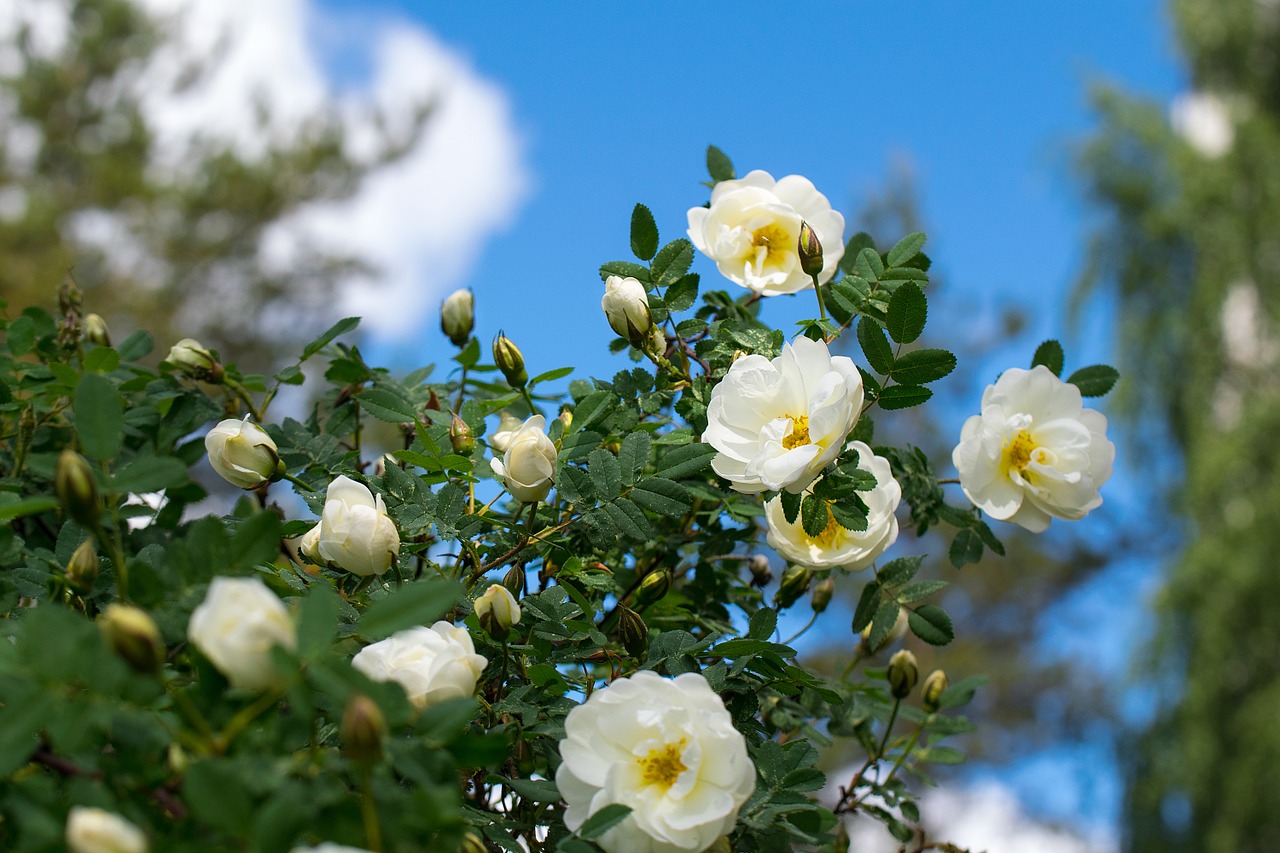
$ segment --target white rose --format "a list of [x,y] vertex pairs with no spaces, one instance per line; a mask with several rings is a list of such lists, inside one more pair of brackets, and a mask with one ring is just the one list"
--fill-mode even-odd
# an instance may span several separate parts
[[639,280],[631,277],[610,276],[605,280],[606,291],[601,304],[611,328],[621,337],[631,342],[633,346],[642,347],[654,326],[644,287]]
[[1046,529],[1052,517],[1077,520],[1102,503],[1098,490],[1111,475],[1115,448],[1105,435],[1107,418],[1096,411],[1084,408],[1080,391],[1040,365],[1030,370],[1010,369],[984,391],[980,415],[971,416],[963,425],[960,442],[951,455],[965,495],[991,518],[1015,523],[1035,533]]
[[771,361],[759,355],[747,355],[734,362],[723,379],[713,390],[707,413],[709,425],[701,440],[720,450],[711,467],[738,492],[749,494],[781,489],[801,493],[829,463],[839,456],[848,434],[858,419],[863,401],[862,379],[850,358],[831,355],[825,343],[801,337],[783,348],[782,354]]
[[545,433],[545,421],[543,415],[535,415],[527,419],[511,439],[502,459],[491,459],[491,468],[496,475],[502,479],[507,489],[517,500],[528,503],[545,499],[552,486],[557,460],[556,448]]
[[766,296],[791,293],[812,288],[812,278],[801,269],[798,248],[801,222],[808,222],[822,244],[824,261],[818,282],[825,283],[833,277],[844,251],[844,219],[808,179],[794,174],[775,181],[769,173],[757,169],[741,179],[718,182],[712,192],[710,208],[697,207],[688,210],[688,235],[697,249],[715,261],[720,272],[732,281]]
[[569,830],[576,830],[593,814],[608,804],[621,803],[634,809],[627,818],[596,840],[607,853],[676,853],[680,851],[703,851],[733,828],[740,807],[755,789],[756,771],[747,753],[744,736],[735,729],[722,701],[701,674],[687,673],[668,680],[650,671],[642,671],[593,692],[586,702],[570,711],[565,721],[565,737],[558,748],[563,759],[555,781],[568,807],[563,818]]
[[135,825],[116,814],[98,808],[73,806],[69,812],[65,828],[65,841],[72,853],[147,853],[148,843],[145,834]]
[[858,468],[873,473],[878,483],[873,490],[858,493],[868,506],[868,524],[864,531],[847,530],[830,517],[826,528],[815,538],[807,534],[798,515],[794,523],[787,523],[780,496],[766,505],[769,545],[788,561],[820,569],[840,567],[852,571],[868,567],[895,542],[899,532],[899,525],[894,513],[901,499],[901,487],[893,476],[888,460],[874,454],[869,446],[858,440],[848,445],[859,453]]
[[474,603],[474,611],[478,620],[490,634],[503,634],[513,626],[519,623],[521,616],[521,610],[515,598],[507,588],[500,584],[492,584]]
[[172,346],[164,361],[193,374],[205,373],[217,366],[217,362],[213,355],[198,340],[187,338],[179,341]]
[[271,660],[271,649],[276,645],[292,650],[295,645],[295,628],[287,609],[278,597],[258,578],[237,578],[217,577],[210,585],[204,601],[193,611],[188,628],[188,638],[228,679],[233,687],[261,690],[276,684],[278,677]]
[[471,696],[487,663],[486,657],[476,654],[469,632],[444,621],[438,621],[430,627],[420,627],[398,632],[387,638],[366,647],[356,654],[352,661],[354,667],[372,680],[397,682],[404,688],[411,702],[420,709],[446,699]]
[[503,410],[500,416],[500,422],[497,429],[488,437],[488,442],[492,450],[503,455],[510,445],[511,441],[524,423],[518,418]]
[[277,446],[265,431],[246,417],[244,420],[226,419],[217,424],[204,438],[209,460],[215,471],[231,484],[243,489],[257,489],[275,476],[279,462]]
[[450,294],[444,301],[441,308],[441,329],[453,344],[460,347],[466,344],[474,327],[474,297],[470,289],[460,289]]
[[380,575],[387,570],[398,553],[400,544],[397,528],[389,516],[381,495],[374,495],[369,488],[345,476],[340,476],[331,482],[328,488],[320,522],[301,538],[298,548],[304,556],[317,564],[335,566],[360,576]]

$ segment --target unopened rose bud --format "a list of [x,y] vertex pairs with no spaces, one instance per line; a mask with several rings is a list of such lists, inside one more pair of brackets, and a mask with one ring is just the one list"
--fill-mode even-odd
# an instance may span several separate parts
[[205,437],[205,444],[210,463],[217,473],[234,486],[248,490],[256,489],[277,478],[283,473],[276,444],[263,429],[247,419],[242,420],[226,419],[217,424]]
[[131,605],[109,604],[98,618],[99,627],[111,648],[135,670],[142,673],[152,673],[158,670],[166,655],[166,649],[157,627],[151,616],[144,611]]
[[474,603],[474,609],[481,626],[495,639],[500,641],[506,638],[512,626],[519,623],[521,616],[520,607],[511,592],[502,584],[492,584]]
[[523,565],[518,564],[511,567],[504,576],[502,584],[514,597],[518,598],[524,594],[527,582],[527,575],[526,570]]
[[504,411],[500,413],[500,421],[497,429],[489,435],[488,440],[491,449],[497,454],[505,454],[513,438],[523,425],[523,421],[508,412]]
[[788,607],[795,603],[799,598],[807,592],[811,585],[813,573],[811,567],[800,565],[792,565],[787,568],[782,577],[779,588],[774,598],[775,606],[780,609]]
[[381,758],[383,750],[383,741],[387,731],[385,720],[380,708],[372,699],[363,695],[355,695],[347,704],[341,722],[341,740],[343,753],[351,761],[358,764],[374,764]]
[[643,607],[651,605],[666,596],[672,586],[672,576],[666,569],[652,571],[645,576],[636,591],[635,598],[639,606]]
[[181,340],[172,346],[164,361],[184,373],[197,379],[217,383],[223,379],[223,369],[211,352],[194,339],[188,338]]
[[92,471],[84,458],[70,449],[64,449],[60,455],[55,474],[55,493],[61,505],[68,515],[83,526],[90,527],[95,524],[101,512],[101,504]]
[[476,442],[472,431],[469,425],[455,413],[451,413],[451,421],[449,431],[450,442],[456,454],[468,455],[474,450]]
[[606,281],[606,291],[601,304],[610,327],[621,337],[627,339],[635,348],[644,349],[649,341],[653,322],[644,286],[636,279],[631,277],[611,276]]
[[97,554],[92,537],[81,543],[73,553],[66,567],[67,580],[71,588],[82,595],[86,595],[91,592],[99,575],[99,563]]
[[648,628],[642,618],[634,611],[624,606],[619,606],[618,638],[624,647],[632,655],[638,657],[644,653],[647,647]]
[[573,419],[573,413],[567,409],[562,409],[558,417],[558,418],[562,425],[562,432],[567,433],[571,426]]
[[86,340],[99,346],[105,347],[110,346],[110,335],[106,321],[99,314],[91,313],[83,318],[83,335]]
[[455,346],[462,347],[467,344],[474,326],[474,298],[470,289],[460,289],[449,295],[441,305],[441,329]]
[[768,558],[763,555],[756,554],[751,556],[748,561],[748,567],[752,577],[752,584],[758,587],[762,588],[772,581],[773,577]]
[[922,705],[925,711],[932,713],[939,709],[941,695],[948,689],[949,682],[944,670],[935,670],[925,679],[922,689]]
[[798,242],[798,253],[802,270],[807,275],[811,277],[821,274],[824,264],[823,249],[815,231],[807,222],[802,222]]
[[500,331],[498,335],[494,340],[492,347],[494,360],[510,386],[514,388],[522,388],[527,384],[528,376],[524,363],[523,355],[517,346]]
[[918,682],[919,674],[917,661],[912,652],[904,649],[897,652],[890,658],[887,676],[893,697],[899,699],[907,697]]
[[828,577],[817,584],[813,589],[811,597],[811,607],[815,613],[820,614],[826,610],[833,596],[835,584],[833,579]]

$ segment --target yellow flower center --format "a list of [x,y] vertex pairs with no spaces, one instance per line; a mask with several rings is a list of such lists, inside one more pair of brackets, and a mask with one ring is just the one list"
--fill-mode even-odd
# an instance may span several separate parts
[[1004,468],[1006,474],[1012,469],[1022,470],[1030,463],[1032,454],[1036,448],[1034,440],[1028,430],[1021,430],[1014,437],[1010,443],[1006,446],[1004,454]]
[[[835,548],[841,535],[846,529],[835,521],[834,515],[828,508],[827,524],[819,534],[812,536],[805,532],[805,536],[811,542],[824,549],[831,549]],[[800,529],[803,530],[803,524]]]
[[808,430],[808,418],[806,414],[795,417],[788,416],[792,421],[792,431],[782,439],[782,446],[788,450],[811,443]]
[[783,264],[788,256],[796,254],[797,248],[797,239],[778,223],[771,223],[760,228],[752,234],[752,252],[762,269],[772,264]]
[[681,754],[686,744],[686,740],[682,739],[677,743],[671,743],[652,750],[639,762],[643,770],[643,778],[646,784],[656,784],[667,790],[675,783],[681,773],[688,769],[681,759]]

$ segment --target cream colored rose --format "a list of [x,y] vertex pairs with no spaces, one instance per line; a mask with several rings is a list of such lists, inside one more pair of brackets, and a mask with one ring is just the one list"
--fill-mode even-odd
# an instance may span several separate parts
[[823,531],[816,536],[810,536],[804,529],[799,516],[794,523],[787,523],[780,497],[765,505],[769,545],[789,562],[821,569],[837,567],[852,571],[867,568],[895,542],[899,532],[899,525],[894,513],[901,499],[901,487],[893,476],[888,460],[874,454],[870,447],[858,440],[848,446],[858,452],[858,467],[873,474],[878,482],[873,490],[858,493],[868,506],[868,524],[864,531],[847,530],[831,517]]
[[981,414],[970,417],[963,425],[960,442],[951,455],[967,498],[993,519],[1012,522],[1036,533],[1045,530],[1053,517],[1078,520],[1103,502],[1098,490],[1111,475],[1116,448],[1106,437],[1106,418],[1096,411],[1084,408],[1080,390],[1063,381],[1041,364],[1030,370],[1008,369],[983,393]]
[[118,815],[99,808],[74,806],[69,811],[65,829],[65,841],[72,853],[147,853],[148,843],[145,834],[135,825]]
[[502,460],[491,459],[491,469],[502,481],[513,497],[526,503],[543,500],[551,489],[557,462],[557,450],[545,433],[545,421],[543,415],[535,415],[527,419],[511,439]]
[[484,657],[475,653],[474,645],[468,631],[444,621],[439,621],[429,627],[420,627],[398,632],[387,638],[366,647],[356,654],[352,661],[354,667],[372,680],[397,682],[403,687],[411,702],[420,709],[446,699],[471,696],[487,663]]
[[500,421],[497,429],[489,435],[488,440],[489,445],[496,454],[505,454],[512,440],[523,424],[521,420],[508,412],[502,411],[500,417]]
[[470,289],[460,289],[450,294],[444,301],[441,308],[441,324],[442,330],[452,343],[460,347],[466,344],[474,327],[474,297]]
[[801,222],[808,222],[823,247],[823,267],[817,278],[824,284],[834,276],[844,250],[844,219],[808,179],[794,174],[775,181],[769,173],[756,169],[741,179],[718,182],[712,191],[710,208],[696,207],[688,210],[688,234],[696,248],[715,262],[720,272],[735,283],[766,296],[798,292],[813,287],[812,278],[802,269],[798,252]]
[[257,577],[239,578],[217,577],[210,585],[204,600],[193,612],[188,627],[188,638],[227,678],[233,687],[262,690],[274,685],[279,679],[271,661],[271,649],[276,645],[292,650],[295,645],[295,627],[286,608],[279,598]]
[[759,355],[747,355],[734,362],[721,382],[713,389],[707,413],[709,425],[701,439],[721,452],[712,460],[712,468],[738,492],[749,494],[782,489],[795,493],[802,492],[843,449],[847,435],[857,421],[863,401],[862,379],[850,358],[831,355],[825,343],[801,337],[783,348],[782,354],[771,361]]
[[303,536],[299,543],[299,550],[306,558],[317,564],[334,566],[360,576],[380,575],[388,569],[399,551],[400,541],[396,526],[389,516],[381,495],[374,495],[369,488],[345,476],[340,476],[331,482],[328,488],[320,522]]
[[244,420],[228,419],[221,421],[205,436],[205,444],[210,463],[216,472],[231,484],[243,489],[257,489],[275,476],[279,462],[277,446],[265,431],[246,417]]
[[755,789],[756,775],[742,734],[736,730],[723,703],[701,674],[687,673],[669,680],[647,670],[594,691],[585,703],[570,711],[565,721],[565,739],[560,742],[561,765],[555,779],[568,807],[563,818],[569,830],[577,830],[590,816],[608,804],[619,803],[633,808],[627,818],[595,840],[607,853],[670,853],[703,851],[733,829],[739,809]]
[[639,280],[631,277],[610,276],[605,280],[606,291],[601,304],[610,327],[621,337],[626,339],[634,346],[643,348],[653,327],[652,318],[645,289]]
[[503,634],[513,626],[519,623],[521,616],[521,610],[515,598],[507,588],[500,584],[492,584],[474,603],[474,611],[481,625],[493,635]]

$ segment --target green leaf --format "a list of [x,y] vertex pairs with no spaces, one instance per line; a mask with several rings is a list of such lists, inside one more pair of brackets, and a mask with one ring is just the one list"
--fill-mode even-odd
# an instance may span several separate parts
[[632,252],[641,260],[648,261],[652,259],[656,253],[659,243],[659,233],[652,213],[648,207],[638,203],[633,210],[630,227],[630,240]]
[[935,580],[933,581],[923,581],[911,584],[899,591],[896,597],[900,604],[909,604],[923,599],[945,588],[949,585],[947,581]]
[[152,351],[154,344],[152,337],[149,332],[142,330],[133,333],[115,348],[123,362],[130,362],[144,357]]
[[957,568],[962,568],[966,565],[979,562],[983,552],[983,542],[978,532],[971,528],[966,528],[957,532],[951,544],[949,551],[949,557],[952,564]]
[[908,281],[899,286],[890,297],[886,318],[886,329],[893,340],[899,343],[910,343],[918,338],[926,325],[927,315],[927,300],[921,288],[914,282]]
[[869,281],[877,281],[884,272],[883,262],[878,252],[872,247],[866,247],[861,250],[855,260],[854,268],[857,273]]
[[1116,369],[1108,365],[1093,365],[1076,370],[1066,381],[1076,386],[1084,397],[1099,397],[1108,393],[1119,378],[1119,374]]
[[406,628],[434,623],[451,609],[462,595],[463,589],[456,581],[440,578],[430,578],[403,585],[370,605],[361,618],[359,626],[361,635],[370,640],[379,640]]
[[393,423],[416,422],[416,413],[412,404],[399,395],[381,387],[368,387],[358,395],[357,399],[364,410],[380,420]]
[[896,385],[883,389],[877,402],[883,410],[892,410],[909,408],[922,404],[932,396],[932,391],[922,386],[914,385]]
[[621,470],[617,459],[608,451],[601,448],[591,451],[588,457],[588,471],[597,494],[602,502],[614,500],[619,494],[621,486]]
[[897,601],[882,601],[877,608],[871,623],[871,629],[867,641],[871,649],[878,648],[887,640],[897,623],[901,611]]
[[111,482],[112,493],[120,494],[153,492],[180,485],[187,480],[187,466],[174,457],[142,457],[123,466],[114,473]]
[[201,820],[236,835],[243,834],[249,830],[253,813],[253,806],[244,781],[226,758],[192,762],[183,780],[182,791],[183,799]]
[[890,266],[900,266],[916,256],[926,242],[926,235],[922,232],[914,232],[904,237],[888,252],[887,261]]
[[510,779],[502,778],[501,783],[515,791],[521,797],[532,802],[556,802],[562,797],[554,781],[548,780],[518,779]]
[[872,580],[864,586],[854,613],[852,627],[853,633],[860,633],[871,621],[880,604],[880,584],[876,581]]
[[571,426],[574,431],[582,430],[602,419],[611,411],[617,399],[616,395],[610,391],[594,391],[579,401],[573,413],[573,420]]
[[697,274],[691,273],[683,276],[670,285],[665,295],[665,301],[670,312],[676,313],[687,310],[693,305],[697,297],[700,279]]
[[780,493],[781,503],[785,518],[788,524],[794,524],[800,512],[803,498],[802,494],[789,492],[784,490]]
[[918,571],[924,559],[922,555],[898,558],[887,563],[878,573],[878,581],[885,586],[895,586],[905,583],[913,578]]
[[801,517],[803,528],[810,537],[818,537],[826,528],[830,519],[830,514],[825,501],[812,495],[808,495],[803,498],[801,505]]
[[361,319],[357,317],[348,317],[337,322],[321,335],[306,346],[301,357],[300,361],[305,361],[317,353],[339,336],[357,328]]
[[766,607],[762,607],[751,615],[746,638],[760,640],[767,640],[776,630],[778,615],[777,611]]
[[573,372],[574,368],[570,366],[553,369],[540,374],[530,379],[528,383],[530,387],[539,383],[559,379],[569,375]]
[[657,474],[662,477],[673,480],[679,480],[700,472],[710,465],[712,458],[718,453],[712,445],[698,442],[680,446],[663,456]]
[[602,264],[598,271],[602,281],[606,281],[611,276],[618,276],[635,278],[645,284],[650,283],[650,272],[647,266],[628,261],[615,261]]
[[853,273],[856,265],[856,260],[864,248],[874,248],[874,240],[867,232],[861,231],[852,235],[847,242],[840,263],[839,268],[846,273]]
[[648,461],[650,445],[650,434],[644,431],[637,431],[627,435],[621,443],[618,456],[618,462],[621,468],[622,486],[633,486]]
[[635,502],[644,508],[660,514],[676,517],[681,516],[691,508],[691,501],[686,490],[677,483],[660,477],[651,477],[640,481],[629,495]]
[[262,511],[242,520],[236,526],[231,538],[229,557],[231,565],[248,568],[263,563],[268,563],[280,556],[282,518],[274,512]]
[[589,839],[597,838],[615,826],[627,817],[633,809],[629,806],[615,803],[607,805],[587,818],[577,832],[582,838]]
[[603,508],[618,528],[620,532],[635,541],[645,541],[651,538],[654,534],[653,528],[641,509],[628,499],[622,499],[611,503],[605,504]]
[[56,509],[60,503],[54,498],[50,497],[35,497],[8,503],[0,503],[0,521],[8,521],[15,518],[44,513]]
[[941,607],[931,604],[927,604],[908,612],[908,623],[911,631],[922,640],[932,645],[939,646],[946,645],[954,639],[954,632],[951,619]]
[[298,621],[297,636],[297,649],[299,656],[305,659],[312,659],[328,651],[332,644],[338,628],[339,604],[337,596],[332,587],[326,582],[318,581],[312,584],[302,602]]
[[91,373],[85,375],[77,386],[74,399],[74,419],[76,432],[85,455],[96,460],[109,460],[120,451],[124,436],[124,400],[114,385],[103,375]]
[[1032,369],[1038,365],[1044,365],[1056,376],[1060,376],[1064,366],[1064,354],[1063,349],[1059,341],[1052,339],[1043,342],[1036,348],[1031,364]]
[[938,380],[950,374],[956,366],[956,358],[953,353],[940,349],[919,349],[904,354],[893,363],[892,376],[898,382],[904,385],[918,385]]
[[464,368],[469,369],[477,365],[481,356],[481,350],[479,340],[473,336],[462,349],[451,358]]
[[97,347],[86,354],[84,360],[84,368],[85,372],[109,373],[113,371],[119,366],[120,360],[119,354],[113,349],[109,347]]
[[735,178],[734,168],[730,158],[720,149],[713,145],[709,145],[706,154],[706,167],[713,182],[731,180]]
[[892,347],[883,329],[872,318],[864,317],[859,320],[857,328],[857,338],[862,349],[872,368],[881,374],[888,374],[893,366],[893,356]]
[[693,244],[687,239],[681,238],[669,243],[660,250],[651,264],[651,278],[655,286],[661,287],[673,284],[687,273],[692,263],[694,252]]

